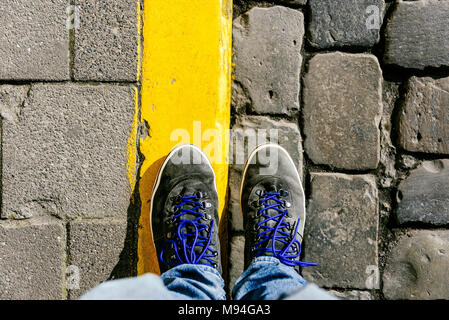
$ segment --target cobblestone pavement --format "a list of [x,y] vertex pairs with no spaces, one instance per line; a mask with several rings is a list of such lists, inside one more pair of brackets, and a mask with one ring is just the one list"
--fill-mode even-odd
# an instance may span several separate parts
[[[302,269],[303,276],[339,296],[351,299],[449,299],[449,89],[449,0],[394,1],[374,0],[298,0],[256,1],[234,0],[234,80],[232,84],[232,129],[277,129],[279,141],[290,152],[303,178],[307,199],[307,217],[303,253],[304,260],[318,262],[318,266]],[[1,149],[0,299],[75,299],[86,290],[103,280],[136,275],[136,253],[139,204],[134,193],[136,172],[142,160],[139,154],[130,164],[129,153],[138,150],[139,135],[145,134],[145,124],[134,125],[140,110],[136,102],[140,92],[137,2],[133,0],[1,0],[0,5],[0,78]],[[229,291],[243,268],[243,225],[238,200],[242,166],[234,163],[230,167],[228,208],[229,226]]]
[[[253,1],[235,0],[234,5],[234,57],[235,67],[232,97],[233,128],[280,128],[279,140],[293,156],[302,172],[308,201],[304,245],[304,260],[317,262],[319,266],[302,269],[303,276],[339,296],[351,299],[449,299],[449,241],[449,27],[449,1],[318,0],[298,1]],[[231,236],[230,287],[244,268],[240,255],[244,247],[243,226],[238,200],[241,166],[233,165],[230,172],[229,209]]]

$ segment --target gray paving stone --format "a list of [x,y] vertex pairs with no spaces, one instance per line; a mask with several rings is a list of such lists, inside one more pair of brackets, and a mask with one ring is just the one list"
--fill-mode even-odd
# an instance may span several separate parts
[[308,73],[305,75],[303,95],[304,103],[303,115],[304,119],[305,151],[315,164],[323,164],[342,169],[355,170],[375,169],[379,163],[380,141],[379,123],[382,115],[382,72],[376,57],[366,54],[351,54],[336,52],[334,53],[318,54],[310,60]]
[[128,140],[133,129],[134,105],[134,91],[132,87],[108,85],[37,84],[32,86],[28,98],[20,109],[18,119],[3,120],[2,145],[2,168],[3,172],[2,191],[2,218],[28,218],[32,216],[49,215],[61,217],[85,217],[126,216],[131,192],[126,165]]
[[349,291],[341,292],[334,290],[329,290],[329,293],[337,297],[339,297],[345,300],[374,300],[374,299],[370,292],[365,291],[353,290]]
[[28,91],[30,87],[25,85],[21,85],[17,86],[13,85],[0,85],[0,115],[8,121],[17,121],[19,115],[20,107],[25,100]]
[[307,0],[274,0],[270,1],[252,0],[233,0],[233,15],[234,19],[243,13],[248,11],[255,7],[269,7],[273,5],[278,5],[293,8],[297,10],[298,7],[303,7],[307,2]]
[[243,218],[240,207],[240,186],[242,175],[242,171],[237,169],[233,166],[229,167],[228,190],[228,198],[227,209],[229,213],[228,217],[231,225],[231,232],[244,232],[243,223]]
[[235,68],[235,81],[244,95],[242,101],[235,101],[235,108],[240,109],[239,103],[245,105],[249,99],[252,103],[248,106],[252,112],[263,114],[292,114],[299,110],[300,75],[302,59],[301,53],[302,41],[304,33],[304,20],[302,12],[284,7],[276,6],[269,8],[254,8],[234,20],[233,27],[233,45]]
[[406,68],[421,69],[428,67],[434,67],[449,66],[449,27],[449,1],[428,0],[423,1],[400,1],[395,4],[395,9],[387,25],[385,33],[385,44],[384,63],[396,65]]
[[[0,85],[0,114],[3,119],[13,120],[18,117],[19,106],[23,104],[30,86]],[[0,145],[0,163],[2,163],[2,159],[1,144]],[[1,122],[0,120],[0,142],[1,140]],[[0,169],[0,181],[2,181],[2,173]]]
[[396,153],[397,155],[396,147],[391,138],[392,132],[392,126],[391,121],[396,102],[400,97],[399,86],[400,88],[400,83],[385,81],[384,79],[383,84],[383,112],[380,126],[381,134],[381,148],[379,160],[379,167],[381,174],[380,185],[384,188],[391,188],[397,179],[396,160]]
[[69,289],[70,299],[75,299],[100,283],[108,280],[114,268],[119,262],[121,253],[123,249],[126,235],[126,221],[111,221],[97,220],[95,221],[75,221],[70,223],[69,230],[70,230],[69,239],[70,264],[77,267],[79,271],[79,288]]
[[69,31],[66,25],[67,15],[66,10],[70,3],[70,0],[56,0],[52,1],[42,0],[27,1],[3,0],[0,3],[0,79],[5,80],[69,80]]
[[74,53],[74,77],[78,80],[117,81],[137,81],[138,55],[137,5],[136,0],[76,0],[75,4],[79,9],[80,15],[79,28],[75,28]]
[[307,0],[278,0],[277,2],[286,4],[303,5],[307,3]]
[[444,225],[449,224],[449,159],[440,159],[442,160],[426,161],[419,168],[412,170],[409,176],[405,180],[401,182],[398,188],[398,195],[397,199],[398,203],[397,216],[399,223],[416,222],[422,222],[437,225]]
[[402,168],[407,169],[414,169],[418,167],[418,165],[423,161],[421,161],[414,157],[410,155],[402,154],[399,159],[399,164]]
[[308,41],[313,47],[323,49],[338,47],[356,46],[357,47],[371,47],[379,42],[380,37],[379,33],[382,22],[383,13],[385,5],[384,0],[309,0],[308,5],[310,9],[310,23],[308,27]]
[[235,81],[234,80],[231,84],[231,104],[232,112],[235,114],[244,114],[251,106],[251,100],[250,98],[241,84]]
[[249,155],[258,145],[270,142],[279,144],[287,150],[294,161],[302,178],[303,172],[303,154],[300,131],[296,123],[285,120],[276,120],[261,116],[238,116],[232,130],[232,136],[230,160],[233,164],[230,168],[229,181],[229,202],[228,209],[230,213],[229,217],[231,222],[232,231],[243,231],[243,222],[240,210],[239,195],[243,167]]
[[229,283],[229,290],[231,293],[234,286],[236,281],[244,271],[244,248],[245,240],[244,236],[236,236],[231,239],[230,249],[231,248],[230,252],[229,277],[230,278]]
[[262,116],[238,116],[232,128],[232,137],[230,160],[234,166],[238,166],[241,169],[244,165],[248,156],[258,145],[266,143],[277,143],[286,149],[289,153],[302,176],[302,163],[303,159],[302,154],[302,140],[298,125],[298,123],[283,119],[278,120]]
[[449,299],[449,283],[447,273],[449,269],[449,231],[445,230],[413,230],[407,235],[402,236],[390,254],[383,275],[383,290],[384,296],[388,299]]
[[449,154],[449,77],[437,79],[433,79],[429,77],[411,77],[408,83],[406,97],[399,116],[399,142],[402,147],[409,151],[442,154]]
[[0,220],[0,299],[26,299],[63,299],[63,259],[65,243],[65,229],[60,221],[33,221],[33,223],[20,221],[13,222]]
[[306,280],[328,288],[378,289],[378,251],[377,247],[378,233],[378,193],[374,177],[369,175],[350,175],[334,173],[311,173],[311,195],[308,206],[305,227],[304,249],[305,253],[304,260],[319,263],[316,267],[303,268],[303,274]]

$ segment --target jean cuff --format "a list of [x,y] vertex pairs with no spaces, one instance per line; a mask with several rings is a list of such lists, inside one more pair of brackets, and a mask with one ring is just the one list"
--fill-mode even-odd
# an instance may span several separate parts
[[197,270],[199,271],[211,273],[218,277],[224,282],[222,278],[222,276],[216,269],[212,267],[207,265],[195,264],[181,264],[169,269],[169,270],[163,273],[163,275],[171,275],[171,273],[179,272],[179,270],[185,270],[186,268],[190,268],[193,270]]
[[262,262],[268,262],[278,264],[282,264],[279,259],[273,256],[261,256],[254,258],[251,263],[252,264]]
[[[175,277],[180,273],[184,272],[187,268],[188,269],[197,271],[201,273],[205,273],[212,274],[219,282],[224,291],[225,285],[222,275],[216,269],[212,267],[207,265],[195,264],[182,264],[177,266],[176,266],[168,270],[161,275],[162,278],[167,277]],[[226,294],[225,294],[218,300],[225,300],[226,298]]]

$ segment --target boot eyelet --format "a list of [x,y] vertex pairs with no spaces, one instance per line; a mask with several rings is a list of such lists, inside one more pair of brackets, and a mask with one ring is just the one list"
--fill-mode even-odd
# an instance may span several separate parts
[[202,207],[203,209],[207,209],[212,207],[212,204],[208,202],[204,201],[203,203],[202,201]]
[[200,199],[204,197],[204,193],[200,191],[199,191],[194,194]]
[[175,223],[176,222],[176,218],[174,217],[170,218],[168,221],[167,219],[167,224],[170,224],[168,225]]

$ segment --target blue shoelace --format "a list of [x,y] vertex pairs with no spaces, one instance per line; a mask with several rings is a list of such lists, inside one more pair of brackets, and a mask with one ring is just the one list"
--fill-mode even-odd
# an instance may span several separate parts
[[[179,199],[181,203],[175,206],[174,210],[176,214],[173,218],[172,222],[177,224],[176,234],[174,235],[173,240],[166,241],[163,246],[160,253],[160,258],[161,262],[168,266],[173,267],[182,264],[199,264],[208,265],[215,268],[216,266],[215,262],[210,259],[216,257],[218,253],[209,247],[211,242],[214,219],[209,226],[200,222],[206,219],[205,214],[198,210],[205,207],[207,202],[198,202],[198,195],[191,196],[180,196]],[[173,264],[164,260],[163,256],[164,250],[171,243],[175,253],[173,257],[177,262]],[[182,218],[185,214],[192,214],[196,218],[187,220]],[[199,235],[204,229],[208,233],[207,237]],[[199,254],[194,250],[199,247],[203,248]],[[185,209],[186,204],[193,208]],[[191,230],[189,233],[189,225]],[[204,261],[200,263],[201,259]]]
[[[260,204],[264,207],[259,210],[257,214],[266,219],[261,221],[256,225],[256,229],[260,230],[257,236],[260,241],[254,245],[254,251],[255,257],[271,255],[279,259],[284,264],[291,266],[298,266],[305,267],[318,265],[315,263],[296,260],[300,257],[301,251],[301,243],[296,238],[297,231],[299,226],[300,219],[297,220],[293,235],[283,230],[288,229],[289,225],[284,219],[288,213],[288,210],[282,210],[286,203],[278,197],[287,192],[283,190],[280,192],[261,192],[260,196],[264,198],[260,199]],[[271,215],[264,212],[271,209],[274,210],[279,214]],[[276,223],[275,227],[270,227],[266,224],[271,220]],[[283,244],[283,249],[276,249],[276,243],[280,243],[279,242]],[[271,246],[263,245],[271,240],[272,240]],[[271,199],[272,204],[268,203]]]

